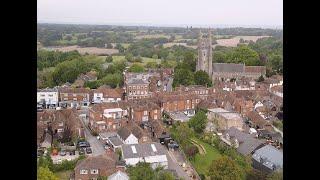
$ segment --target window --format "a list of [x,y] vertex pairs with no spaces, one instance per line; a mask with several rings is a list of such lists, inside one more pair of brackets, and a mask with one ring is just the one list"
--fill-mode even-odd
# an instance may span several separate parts
[[154,109],[154,113],[157,113],[157,108],[155,111]]
[[98,174],[98,169],[91,169],[90,173],[93,174]]
[[76,94],[73,94],[74,97],[76,97]]
[[46,95],[42,94],[39,96],[43,97]]
[[140,90],[137,90],[137,94],[140,94]]
[[77,101],[77,98],[73,98],[74,101]]
[[187,100],[187,104],[189,104],[190,100]]
[[133,87],[129,86],[129,90],[131,90],[131,88]]
[[144,111],[144,115],[148,115],[148,112],[146,111]]
[[154,115],[154,119],[156,120],[157,119],[157,115]]
[[137,86],[137,89],[140,89],[140,86]]
[[81,171],[80,169],[80,174],[88,174],[88,170],[82,169]]
[[65,130],[63,129],[59,128],[61,129],[57,129],[58,134],[59,133],[61,133]]
[[145,89],[147,89],[147,86],[145,86]]
[[136,86],[133,86],[133,89],[136,89]]
[[53,94],[50,94],[47,96],[52,97],[53,97]]

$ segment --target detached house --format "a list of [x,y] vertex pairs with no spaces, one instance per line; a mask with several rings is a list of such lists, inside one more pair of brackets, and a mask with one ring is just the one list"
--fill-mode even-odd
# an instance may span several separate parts
[[67,106],[73,108],[79,107],[82,106],[89,106],[90,102],[90,89],[82,88],[61,88],[60,91],[60,106]]

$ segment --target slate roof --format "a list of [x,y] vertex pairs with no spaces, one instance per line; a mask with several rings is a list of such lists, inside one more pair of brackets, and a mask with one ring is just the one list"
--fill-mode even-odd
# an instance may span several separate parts
[[227,63],[213,63],[213,72],[219,73],[228,72],[234,73],[236,72],[240,73],[244,72],[245,69],[245,65],[243,64]]
[[255,151],[255,152],[252,157],[254,159],[260,163],[263,158],[263,165],[269,168],[269,169],[273,169],[273,165],[274,165],[278,168],[275,169],[282,168],[283,164],[283,152],[270,145],[267,145],[263,147]]
[[125,173],[119,170],[117,172],[113,174],[108,177],[108,180],[129,180],[129,176]]
[[[166,155],[166,149],[159,143],[147,143],[143,144],[125,144],[122,146],[123,156],[124,159],[133,158],[147,157],[151,156],[162,155]],[[133,153],[132,147],[135,147],[137,153]],[[153,151],[152,146],[150,145],[154,144],[156,151]]]
[[124,140],[125,140],[130,136],[131,132],[128,128],[124,127],[121,128],[117,131],[119,132],[117,132],[120,137]]
[[113,136],[108,138],[114,146],[119,146],[123,144],[123,143],[119,138],[118,136]]
[[241,131],[234,127],[229,128],[229,130],[225,131],[224,135],[228,133],[230,137],[230,139],[237,139],[238,143],[239,141],[239,146],[237,149],[238,152],[243,155],[248,155],[254,151],[256,149],[264,144],[264,141],[260,140],[257,139],[252,136]]
[[245,72],[248,73],[258,73],[265,74],[266,72],[266,67],[264,66],[245,66]]

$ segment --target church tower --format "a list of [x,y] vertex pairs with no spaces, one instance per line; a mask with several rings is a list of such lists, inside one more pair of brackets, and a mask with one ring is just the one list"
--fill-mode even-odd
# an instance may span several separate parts
[[196,67],[196,71],[202,70],[208,73],[209,77],[212,77],[212,45],[211,32],[210,28],[209,28],[207,33],[202,33],[201,30],[200,30],[198,42],[198,58]]

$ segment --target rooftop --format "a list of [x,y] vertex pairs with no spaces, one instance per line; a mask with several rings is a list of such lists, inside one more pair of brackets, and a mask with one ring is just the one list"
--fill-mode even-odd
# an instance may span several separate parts
[[227,119],[228,120],[232,120],[237,119],[242,120],[242,118],[238,113],[225,110],[226,109],[218,108],[214,108],[212,109],[208,109],[208,111],[219,114],[221,116]]
[[273,168],[273,164],[275,167],[282,168],[283,164],[283,152],[270,145],[267,145],[263,147],[255,151],[255,152],[252,157],[259,162],[261,162],[261,160],[263,160],[263,164],[267,167],[271,169]]
[[119,137],[117,136],[113,136],[108,138],[111,143],[115,146],[121,146],[123,143]]
[[123,158],[125,159],[129,158],[133,158],[146,157],[160,155],[166,155],[166,151],[164,147],[159,143],[147,143],[143,144],[126,144],[122,145],[123,154]]

